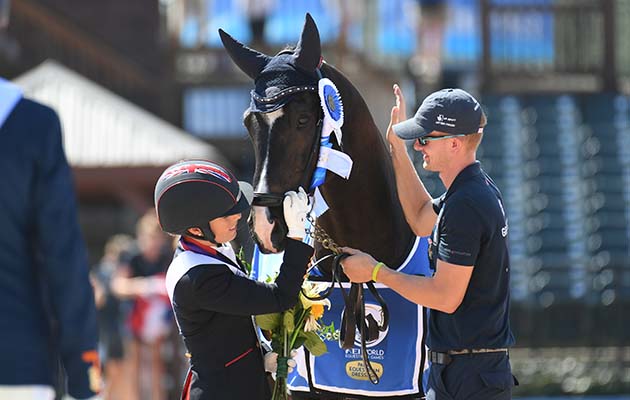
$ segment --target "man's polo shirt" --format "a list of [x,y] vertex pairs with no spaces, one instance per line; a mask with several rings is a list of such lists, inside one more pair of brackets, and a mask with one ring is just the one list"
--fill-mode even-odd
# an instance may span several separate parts
[[504,348],[513,345],[514,341],[509,322],[509,283],[510,267],[508,251],[508,226],[500,192],[492,180],[481,168],[479,162],[475,162],[460,172],[446,193],[434,201],[434,208],[438,214],[438,220],[432,234],[429,254],[432,267],[435,268],[437,259],[466,268],[472,265],[474,269],[462,303],[452,314],[430,309],[427,346],[434,351],[489,348]]

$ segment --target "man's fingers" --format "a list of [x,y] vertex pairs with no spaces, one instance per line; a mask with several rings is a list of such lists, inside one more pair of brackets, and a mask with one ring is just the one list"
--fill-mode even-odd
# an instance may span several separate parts
[[342,247],[342,251],[351,255],[354,255],[360,253],[360,251],[356,249],[349,247]]
[[398,123],[399,121],[399,111],[400,111],[398,106],[394,106],[391,111],[390,118],[390,126],[391,126]]
[[399,108],[399,112],[398,117],[403,120],[406,119],[406,105],[404,96],[401,88],[396,84],[394,86],[394,93],[396,100],[396,104]]

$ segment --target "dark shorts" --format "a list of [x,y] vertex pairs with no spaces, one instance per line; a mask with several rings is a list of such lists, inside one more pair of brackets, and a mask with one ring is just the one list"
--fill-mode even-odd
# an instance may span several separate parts
[[512,388],[518,383],[512,374],[508,355],[503,353],[487,353],[483,354],[463,355],[452,356],[452,361],[449,365],[431,364],[426,400],[508,400],[512,398]]
[[99,333],[100,337],[103,362],[110,360],[122,360],[124,355],[122,339],[120,332],[116,329],[111,329],[109,330],[103,330]]

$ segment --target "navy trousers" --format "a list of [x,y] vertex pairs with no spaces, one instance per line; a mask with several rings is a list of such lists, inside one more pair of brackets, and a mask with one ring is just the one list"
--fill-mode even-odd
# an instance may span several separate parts
[[503,353],[484,353],[482,354],[458,355],[451,356],[451,361],[448,365],[432,363],[430,367],[426,400],[508,400],[512,398],[512,388],[519,383],[512,374],[508,355]]

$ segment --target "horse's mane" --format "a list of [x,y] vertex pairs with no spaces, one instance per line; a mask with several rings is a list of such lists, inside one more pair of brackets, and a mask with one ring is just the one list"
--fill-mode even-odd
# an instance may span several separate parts
[[[323,63],[321,69],[324,76],[334,82],[340,93],[344,108],[343,142],[349,144],[343,149],[355,160],[354,173],[369,176],[370,187],[361,188],[363,192],[373,196],[388,194],[387,198],[382,198],[379,203],[381,207],[388,207],[383,212],[391,212],[392,221],[398,222],[400,226],[396,226],[394,230],[400,233],[398,239],[402,240],[406,237],[410,237],[410,229],[405,219],[398,197],[393,165],[389,151],[389,145],[378,128],[363,97],[358,90],[343,73],[330,64]],[[363,153],[368,153],[370,158],[359,158],[357,149],[358,146],[367,147]],[[396,255],[400,257],[408,253],[399,248]],[[376,185],[383,181],[386,187],[376,187]],[[389,263],[394,262],[390,256]],[[404,243],[405,249],[408,243]]]

